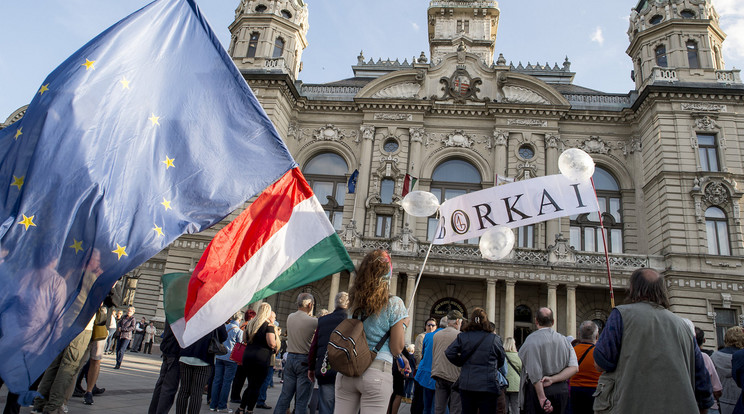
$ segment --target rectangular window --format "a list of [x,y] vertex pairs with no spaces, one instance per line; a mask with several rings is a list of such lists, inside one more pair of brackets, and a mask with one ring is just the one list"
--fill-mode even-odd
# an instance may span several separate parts
[[459,33],[463,30],[463,21],[461,20],[457,20],[457,25],[456,32]]
[[697,134],[699,153],[701,167],[703,171],[719,171],[719,165],[717,155],[717,144],[715,135],[705,134]]
[[517,247],[526,248],[534,248],[534,225],[527,225],[529,226],[524,226],[517,229]]
[[715,308],[715,318],[717,342],[718,348],[724,347],[724,341],[726,330],[734,326],[737,326],[737,318],[736,311],[732,309],[719,308]]
[[582,249],[581,242],[581,228],[579,227],[570,227],[570,244],[573,248],[577,250],[581,250]]
[[336,231],[340,231],[342,228],[343,212],[338,212],[338,211],[332,213],[332,222],[333,226]]
[[469,20],[465,20],[464,23],[464,31],[465,33],[469,33]]
[[315,182],[312,187],[315,194],[319,202],[323,205],[327,205],[329,202],[328,196],[333,196],[334,184],[331,182]]
[[595,240],[596,230],[598,229],[592,228],[584,228],[584,248],[580,250],[589,251],[601,251],[596,248]]
[[378,215],[377,218],[376,228],[375,235],[377,237],[390,238],[392,221],[392,216]]
[[622,230],[618,229],[609,229],[610,235],[610,245],[611,243],[610,252],[613,253],[623,253]]

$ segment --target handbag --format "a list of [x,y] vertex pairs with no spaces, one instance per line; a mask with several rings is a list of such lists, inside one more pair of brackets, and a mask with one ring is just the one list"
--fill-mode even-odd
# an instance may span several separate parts
[[242,366],[244,353],[247,345],[241,342],[236,342],[233,347],[232,351],[230,354],[230,360],[237,363],[237,364]]
[[93,328],[92,336],[91,340],[94,341],[98,341],[102,340],[107,339],[108,335],[108,330],[106,326],[104,325],[94,325]]
[[208,348],[208,352],[217,355],[227,355],[228,351],[224,344],[221,343],[217,337],[213,335],[210,341],[209,347]]

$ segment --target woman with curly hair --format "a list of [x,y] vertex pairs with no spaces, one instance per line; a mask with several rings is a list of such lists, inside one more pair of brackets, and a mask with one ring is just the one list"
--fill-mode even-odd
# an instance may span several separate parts
[[349,293],[350,299],[349,312],[352,317],[363,318],[363,325],[368,346],[372,351],[388,331],[390,334],[369,368],[359,377],[347,377],[339,373],[336,378],[335,387],[335,412],[369,414],[386,412],[393,390],[393,382],[392,369],[398,369],[394,362],[394,356],[400,355],[405,345],[405,330],[409,320],[405,306],[401,298],[389,295],[389,285],[392,274],[392,260],[386,251],[378,249],[367,254],[362,261],[356,273],[356,277]]
[[486,312],[481,308],[475,308],[472,313],[470,321],[445,352],[446,357],[455,365],[462,367],[459,379],[459,385],[463,414],[484,414],[497,412],[497,406],[496,401],[500,398],[501,391],[496,372],[505,364],[505,354],[500,337],[492,332],[491,324],[488,320]]
[[274,326],[269,320],[272,311],[269,303],[261,303],[255,317],[245,327],[246,348],[243,357],[243,366],[247,375],[248,385],[241,398],[240,407],[235,414],[252,413],[259,396],[260,389],[267,376],[273,353],[279,350],[279,343],[276,338]]

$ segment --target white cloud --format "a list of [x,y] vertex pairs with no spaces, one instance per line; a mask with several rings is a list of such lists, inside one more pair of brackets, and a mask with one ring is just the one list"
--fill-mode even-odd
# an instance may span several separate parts
[[717,12],[721,15],[729,14],[744,15],[744,3],[739,0],[714,0],[714,6]]
[[420,28],[418,24],[414,22],[411,22],[412,27],[414,30],[415,31],[419,31],[419,27]]
[[[727,37],[723,44],[723,50],[724,58],[727,62],[738,61],[744,58],[744,3],[740,0],[716,0],[713,4],[720,16],[720,26],[727,35]],[[726,66],[730,69],[733,65],[729,62]]]
[[601,27],[597,27],[593,34],[591,36],[591,41],[597,43],[601,46],[602,46],[604,42],[604,38],[603,34],[602,29]]

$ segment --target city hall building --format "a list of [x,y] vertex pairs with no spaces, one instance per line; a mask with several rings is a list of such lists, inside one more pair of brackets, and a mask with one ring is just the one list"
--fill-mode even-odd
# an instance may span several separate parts
[[[412,189],[433,192],[441,201],[494,186],[499,176],[523,180],[558,173],[558,157],[564,149],[579,148],[589,153],[597,164],[594,180],[604,226],[616,301],[623,302],[631,272],[638,267],[653,267],[665,276],[673,311],[706,330],[710,346],[722,343],[725,329],[744,321],[744,232],[741,215],[744,175],[744,87],[738,70],[725,70],[722,48],[725,36],[711,0],[641,0],[631,12],[627,56],[633,61],[635,89],[627,94],[605,93],[576,85],[569,60],[552,65],[513,65],[494,52],[500,14],[497,1],[430,0],[428,10],[429,51],[412,61],[382,60],[359,54],[351,78],[323,84],[304,84],[301,79],[301,54],[307,45],[308,5],[301,0],[242,0],[230,29],[232,38],[228,51],[287,144],[357,265],[368,250],[379,248],[390,250],[394,263],[391,292],[409,301],[437,222],[436,217],[418,218],[406,214],[401,205],[406,174],[417,179]],[[433,247],[411,310],[413,324],[408,330],[409,340],[424,329],[424,321],[458,308],[466,317],[476,306],[486,309],[502,337],[514,336],[519,344],[534,328],[533,319],[538,307],[549,306],[555,311],[558,332],[574,336],[582,320],[594,320],[602,326],[610,311],[610,293],[598,212],[562,218],[516,229],[516,247],[507,258],[494,262],[482,259],[476,240]],[[185,235],[124,278],[126,298],[145,316],[163,319],[160,278],[164,273],[192,271],[208,243],[227,220],[202,234]],[[333,307],[333,297],[353,283],[354,274],[340,273],[268,298],[283,325],[299,292],[313,293],[317,309]],[[350,193],[347,184],[354,171],[358,172],[356,190]],[[23,116],[23,107],[9,117],[6,125]]]

